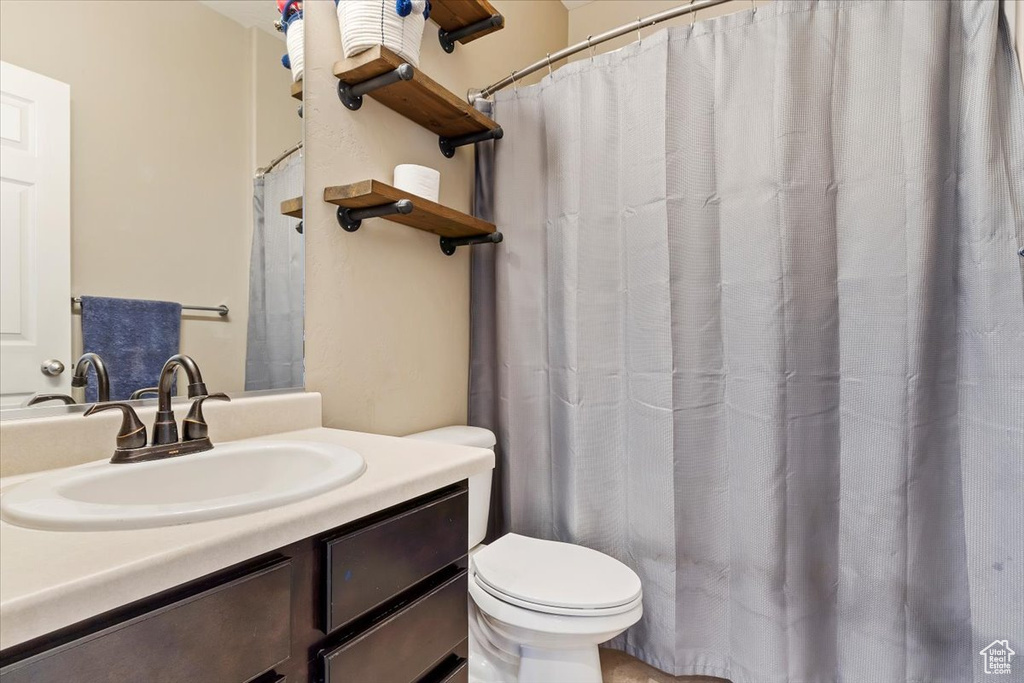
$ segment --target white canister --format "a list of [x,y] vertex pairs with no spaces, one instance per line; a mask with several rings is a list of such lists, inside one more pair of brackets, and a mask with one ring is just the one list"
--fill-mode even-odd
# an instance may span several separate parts
[[403,164],[395,167],[393,184],[396,188],[437,203],[439,196],[440,172],[435,169],[423,166],[411,164]]

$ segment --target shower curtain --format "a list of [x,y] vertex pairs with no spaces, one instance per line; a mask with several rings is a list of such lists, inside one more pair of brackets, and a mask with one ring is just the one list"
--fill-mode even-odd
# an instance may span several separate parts
[[591,546],[626,562],[643,579],[644,618],[613,644],[670,673],[716,675],[741,683],[961,683],[986,680],[982,648],[999,639],[1017,651],[1013,676],[1024,674],[1024,277],[1024,98],[1019,71],[996,2],[869,2],[784,2],[658,33],[619,51],[573,62],[534,86],[504,90],[492,105],[505,139],[479,147],[477,212],[493,218],[506,239],[497,249],[474,249],[470,420],[498,433],[503,523],[507,530]]
[[304,248],[303,235],[296,230],[299,220],[280,214],[280,202],[303,194],[303,154],[294,153],[269,172],[254,178],[254,225],[250,263],[249,308],[245,385],[246,391],[303,387],[303,356]]

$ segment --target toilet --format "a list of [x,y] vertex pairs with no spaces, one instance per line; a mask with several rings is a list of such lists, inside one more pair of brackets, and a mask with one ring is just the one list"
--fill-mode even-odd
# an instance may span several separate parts
[[[642,617],[642,590],[639,577],[628,566],[591,548],[508,533],[490,544],[483,545],[489,512],[492,472],[488,471],[469,479],[469,619],[470,683],[602,683],[598,645],[622,633]],[[454,426],[408,435],[413,439],[493,449],[496,441],[493,433],[481,427]]]

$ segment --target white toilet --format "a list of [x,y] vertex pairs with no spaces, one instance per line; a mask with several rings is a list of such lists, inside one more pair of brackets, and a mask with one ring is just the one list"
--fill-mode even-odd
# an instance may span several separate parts
[[[486,533],[492,476],[490,472],[469,478],[470,609],[470,683],[601,683],[602,679],[597,646],[629,628],[642,617],[642,594],[640,579],[628,566],[600,552],[577,545],[537,539],[510,533],[485,546],[481,543]],[[496,441],[493,433],[480,427],[453,426],[410,435],[406,438],[493,449]]]

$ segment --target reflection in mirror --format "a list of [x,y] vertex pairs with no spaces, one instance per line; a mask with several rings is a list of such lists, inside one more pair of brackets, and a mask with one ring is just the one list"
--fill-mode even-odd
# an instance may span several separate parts
[[[210,391],[240,392],[302,387],[303,241],[300,210],[282,214],[282,201],[299,207],[303,184],[301,84],[292,83],[276,0],[142,0],[83,2],[0,1],[0,143],[2,150],[0,409],[152,398],[164,363],[172,354],[189,354],[201,367]],[[175,391],[183,393],[186,384],[180,377]]]

